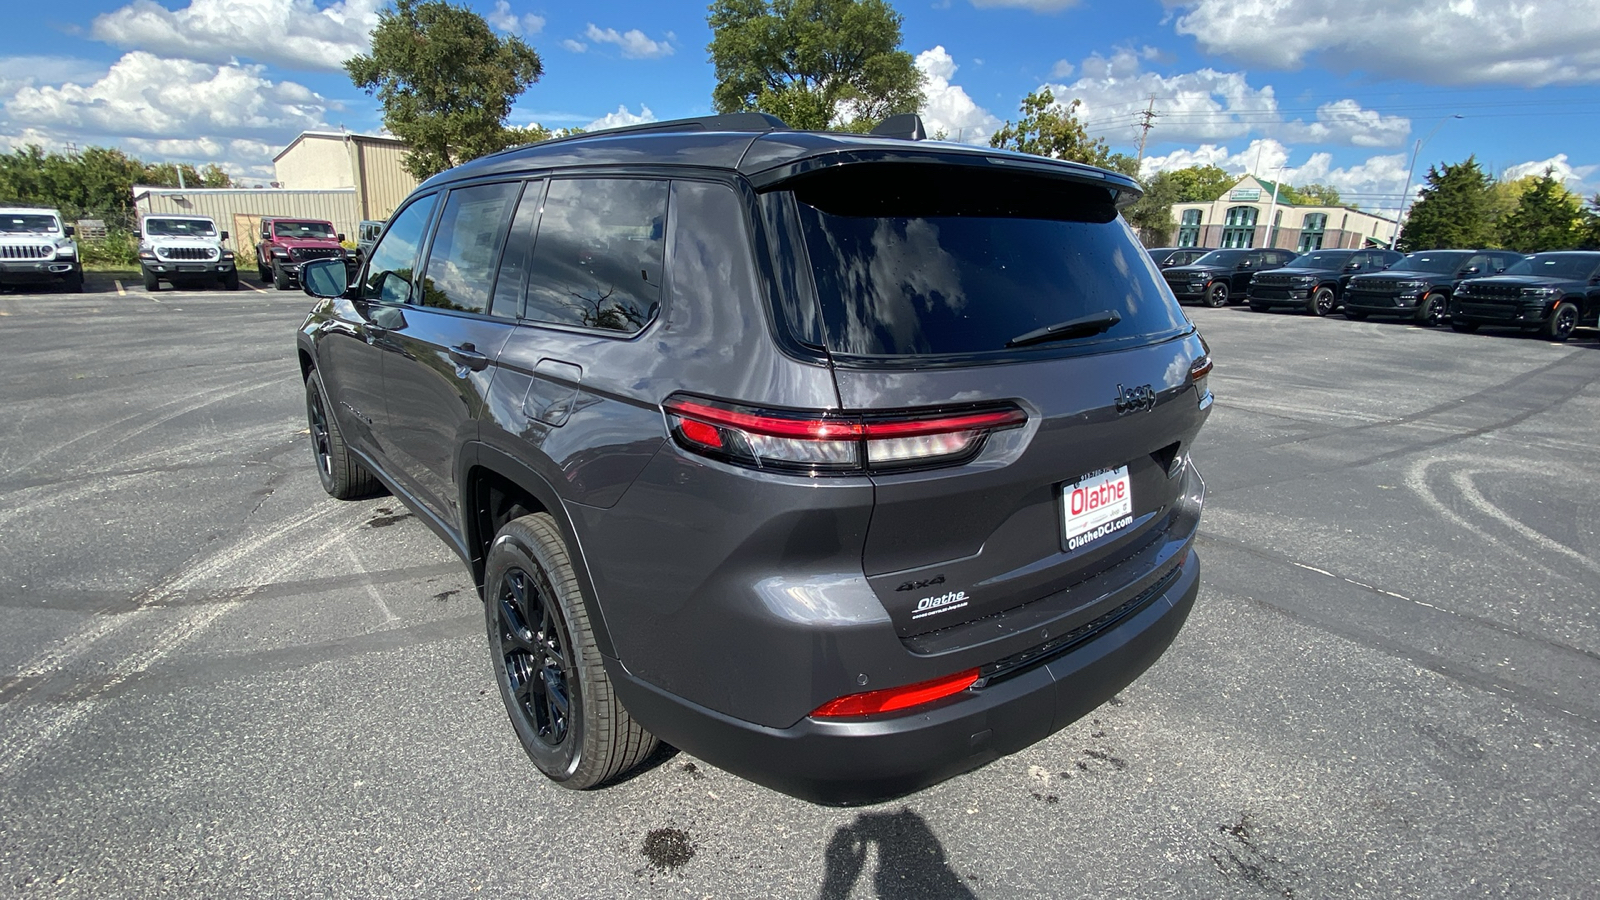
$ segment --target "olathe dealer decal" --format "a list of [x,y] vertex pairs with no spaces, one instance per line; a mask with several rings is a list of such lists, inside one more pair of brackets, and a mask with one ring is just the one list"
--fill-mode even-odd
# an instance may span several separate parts
[[1068,550],[1075,550],[1131,525],[1133,521],[1131,487],[1127,466],[1088,474],[1078,481],[1063,486],[1064,537]]

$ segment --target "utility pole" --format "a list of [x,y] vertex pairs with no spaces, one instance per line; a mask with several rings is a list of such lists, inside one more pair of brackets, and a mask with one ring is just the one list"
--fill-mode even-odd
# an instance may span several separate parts
[[1141,114],[1143,121],[1138,127],[1142,130],[1138,150],[1137,160],[1141,165],[1149,130],[1154,126],[1154,120],[1160,116],[1153,109],[1155,97],[1151,95],[1146,110]]

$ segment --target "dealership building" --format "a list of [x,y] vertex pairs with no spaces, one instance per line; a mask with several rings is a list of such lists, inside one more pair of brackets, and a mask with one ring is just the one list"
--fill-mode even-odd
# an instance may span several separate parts
[[1395,232],[1395,220],[1346,206],[1310,205],[1287,202],[1276,183],[1247,175],[1215,201],[1173,204],[1172,246],[1218,248],[1273,247],[1305,252],[1321,249],[1376,247],[1387,247]]

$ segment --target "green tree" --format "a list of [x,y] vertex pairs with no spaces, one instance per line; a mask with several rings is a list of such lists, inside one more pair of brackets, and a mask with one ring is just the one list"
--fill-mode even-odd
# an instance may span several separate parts
[[1499,223],[1501,243],[1507,248],[1526,253],[1576,249],[1583,244],[1586,236],[1580,198],[1565,189],[1560,180],[1555,178],[1552,170],[1548,169],[1521,197],[1515,210],[1503,217]]
[[442,0],[394,0],[394,9],[383,11],[372,35],[371,55],[358,55],[344,64],[354,84],[380,99],[386,128],[410,146],[403,163],[412,176],[423,179],[460,163],[520,143],[518,131],[504,127],[512,102],[543,74],[542,64],[536,51],[516,36],[498,36],[479,14]]
[[1145,182],[1145,194],[1138,200],[1123,209],[1122,215],[1138,233],[1141,241],[1147,246],[1164,244],[1170,237],[1174,227],[1172,204],[1179,202],[1181,183],[1174,172],[1159,172]]
[[1215,165],[1191,166],[1166,172],[1176,188],[1175,203],[1198,202],[1211,202],[1217,200],[1233,185],[1239,181],[1238,177]]
[[1342,206],[1340,194],[1336,188],[1318,183],[1313,183],[1306,185],[1293,187],[1294,194],[1299,197],[1301,202],[1312,205],[1327,206]]
[[1122,154],[1112,153],[1104,140],[1090,137],[1075,113],[1082,101],[1075,99],[1066,105],[1058,103],[1050,89],[1046,88],[1036,93],[1030,93],[1021,102],[1018,122],[1014,125],[1009,121],[990,138],[991,147],[1006,149],[1116,169],[1128,175],[1134,161]]
[[0,202],[58,208],[70,219],[87,213],[101,215],[130,214],[133,207],[132,188],[136,185],[177,187],[180,169],[183,175],[183,184],[190,187],[227,187],[233,185],[230,177],[214,164],[198,168],[190,164],[147,163],[113,148],[89,147],[73,154],[47,153],[37,146],[28,146],[0,155]]
[[922,79],[911,54],[900,49],[902,17],[884,0],[717,0],[709,6],[708,21],[714,36],[707,48],[715,70],[714,107],[721,113],[762,112],[777,116],[792,127],[813,130],[841,127],[864,132],[889,116],[917,111],[923,102]]
[[1584,239],[1583,248],[1592,250],[1600,249],[1600,193],[1597,193],[1588,200],[1587,205],[1583,212],[1584,222]]
[[1475,248],[1495,245],[1495,238],[1491,214],[1491,180],[1472,156],[1465,161],[1452,165],[1430,166],[1426,181],[1404,224],[1398,249],[1406,252],[1446,248]]

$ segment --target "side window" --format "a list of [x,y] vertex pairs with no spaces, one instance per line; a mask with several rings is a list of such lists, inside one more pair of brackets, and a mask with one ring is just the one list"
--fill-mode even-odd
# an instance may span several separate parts
[[534,321],[631,333],[639,332],[655,316],[661,295],[663,249],[669,183],[665,181],[596,178],[554,180],[549,185],[530,263],[525,317]]
[[419,249],[428,223],[437,202],[437,194],[419,199],[397,214],[390,229],[373,249],[358,294],[360,299],[392,303],[409,302],[414,271]]
[[1294,259],[1294,255],[1285,251],[1279,251],[1270,255],[1271,259],[1268,261],[1272,267],[1280,267],[1285,266]]
[[1464,276],[1481,276],[1493,274],[1492,265],[1488,256],[1484,254],[1475,254],[1468,259],[1458,274]]
[[545,189],[544,181],[534,181],[526,185],[512,221],[495,285],[490,311],[493,315],[515,319],[521,315],[520,307],[526,282],[528,258],[533,242],[533,235]]
[[520,181],[457,188],[449,192],[429,253],[420,294],[412,299],[424,306],[478,313],[486,311],[510,212],[522,187]]

